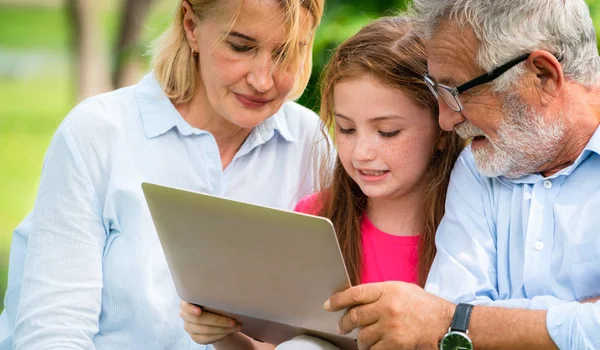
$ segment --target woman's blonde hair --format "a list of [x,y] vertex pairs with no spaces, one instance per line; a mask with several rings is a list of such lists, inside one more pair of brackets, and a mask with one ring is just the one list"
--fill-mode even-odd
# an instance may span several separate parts
[[[195,93],[198,70],[196,62],[197,57],[193,54],[188,44],[184,27],[184,10],[181,5],[183,1],[188,1],[192,9],[201,19],[209,15],[219,0],[183,0],[179,4],[170,27],[156,40],[153,46],[154,55],[152,65],[156,77],[166,94],[175,104],[189,101]],[[279,64],[283,65],[292,63],[299,59],[300,45],[299,41],[300,29],[305,19],[301,10],[306,9],[312,20],[311,36],[306,49],[306,57],[300,69],[298,77],[290,93],[289,99],[293,100],[298,98],[306,88],[312,71],[312,53],[315,30],[321,20],[324,8],[324,0],[280,0],[286,19],[286,37],[282,53]],[[235,21],[236,13],[231,21]]]

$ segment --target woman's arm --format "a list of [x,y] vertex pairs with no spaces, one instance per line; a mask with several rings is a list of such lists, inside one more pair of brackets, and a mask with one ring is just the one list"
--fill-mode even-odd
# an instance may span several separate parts
[[101,308],[102,274],[102,257],[106,236],[101,216],[102,203],[89,172],[87,165],[64,122],[57,132],[47,152],[38,194],[30,220],[30,226],[20,298],[17,311],[13,342],[14,348],[41,349],[59,348],[80,349],[94,349],[93,339],[99,328],[99,316]]

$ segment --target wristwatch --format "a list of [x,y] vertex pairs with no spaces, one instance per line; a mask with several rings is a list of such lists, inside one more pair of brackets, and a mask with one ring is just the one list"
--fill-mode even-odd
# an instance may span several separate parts
[[440,350],[473,350],[473,345],[468,335],[468,326],[473,305],[461,303],[457,305],[452,322],[447,333],[444,336],[440,342]]

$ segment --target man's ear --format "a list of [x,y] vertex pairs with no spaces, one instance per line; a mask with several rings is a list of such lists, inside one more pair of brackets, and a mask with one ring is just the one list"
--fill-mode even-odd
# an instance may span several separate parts
[[553,55],[547,51],[541,50],[537,50],[532,52],[527,60],[526,65],[536,76],[534,82],[534,86],[538,88],[539,103],[543,106],[549,106],[557,97],[564,84],[564,75],[562,67],[558,59]]
[[182,1],[181,9],[183,12],[183,25],[187,40],[191,50],[194,52],[198,52],[198,43],[195,31],[198,25],[199,19],[198,17],[192,9],[190,3],[186,0]]

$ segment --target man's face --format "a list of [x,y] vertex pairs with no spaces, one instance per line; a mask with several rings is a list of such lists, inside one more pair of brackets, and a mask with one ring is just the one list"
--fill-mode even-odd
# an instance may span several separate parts
[[[461,137],[472,140],[471,146],[478,170],[482,175],[491,177],[503,175],[510,178],[518,178],[537,171],[556,157],[558,143],[564,138],[565,131],[564,120],[560,118],[550,118],[538,112],[529,101],[530,93],[523,93],[526,89],[526,78],[508,93],[498,93],[493,91],[490,84],[480,85],[459,95],[464,108],[462,112],[456,112],[449,108],[444,102],[440,101],[439,124],[445,130],[455,130]],[[455,87],[484,73],[476,64],[478,41],[470,28],[464,28],[447,21],[440,24],[435,34],[427,43],[429,74],[439,83]]]
[[503,175],[509,178],[519,178],[537,171],[557,157],[559,148],[551,145],[558,145],[564,138],[566,127],[562,118],[558,118],[553,122],[549,122],[546,117],[536,111],[516,93],[508,93],[502,97],[503,103],[502,113],[504,118],[497,127],[497,137],[493,139],[489,138],[483,131],[467,120],[456,126],[454,130],[463,138],[485,138],[486,142],[472,149],[478,170],[482,175],[492,177]]

